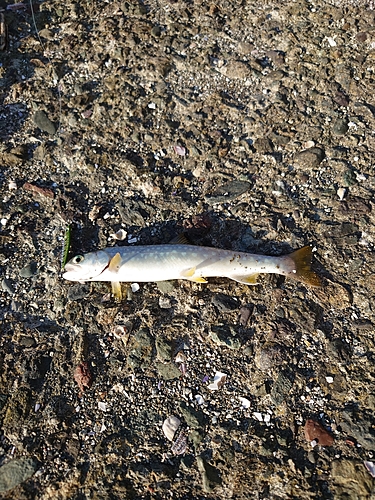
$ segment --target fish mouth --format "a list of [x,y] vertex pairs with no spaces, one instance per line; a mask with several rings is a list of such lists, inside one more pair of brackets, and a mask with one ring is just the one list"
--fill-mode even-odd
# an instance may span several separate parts
[[64,271],[62,275],[63,278],[70,281],[80,282],[84,282],[91,279],[91,277],[89,276],[82,276],[80,269],[77,269],[77,266],[67,263],[64,268]]

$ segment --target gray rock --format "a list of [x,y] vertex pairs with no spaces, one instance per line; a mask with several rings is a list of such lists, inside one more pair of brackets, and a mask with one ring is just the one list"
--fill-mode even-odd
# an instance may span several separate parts
[[349,407],[340,413],[338,420],[338,425],[347,436],[352,437],[364,448],[370,450],[375,449],[375,436],[372,432],[372,424],[371,420],[366,418],[364,412],[360,412],[354,407]]
[[221,484],[221,479],[218,470],[207,462],[202,456],[197,456],[197,463],[198,469],[201,475],[202,481],[203,490],[208,493],[212,491],[217,486]]
[[169,294],[173,292],[173,291],[176,287],[176,282],[175,280],[171,280],[169,281],[165,281],[157,282],[157,286],[160,291],[165,294]]
[[189,406],[184,402],[183,401],[179,403],[180,411],[186,422],[189,427],[195,428],[202,427],[205,423],[206,418],[203,412],[195,410],[190,406]]
[[28,278],[36,274],[37,270],[37,266],[36,262],[31,262],[18,271],[21,277]]
[[34,112],[33,120],[34,124],[38,127],[43,131],[49,133],[47,134],[53,135],[55,134],[57,130],[55,125],[54,124],[48,117],[45,111],[41,110]]
[[335,135],[340,136],[345,135],[349,128],[348,125],[348,120],[345,118],[340,118],[335,121],[335,122],[332,130]]
[[260,349],[256,352],[254,360],[256,366],[259,370],[263,371],[267,371],[278,366],[282,364],[284,360],[284,355],[285,349],[278,344],[273,344],[269,343],[271,344],[266,344]]
[[356,460],[343,459],[339,460],[333,460],[331,468],[331,475],[334,488],[334,498],[340,499],[363,500],[370,498],[373,491],[373,480],[366,470],[362,462]]
[[280,371],[277,378],[272,387],[271,394],[271,398],[276,406],[280,405],[285,399],[293,387],[294,375],[291,371]]
[[0,493],[8,491],[14,488],[18,485],[30,478],[35,473],[38,468],[37,462],[30,458],[21,458],[19,459],[15,459],[7,463],[0,468]]
[[90,285],[88,284],[76,284],[71,286],[70,286],[67,293],[67,299],[71,301],[73,301],[80,300],[89,296],[90,294]]
[[181,376],[181,372],[175,364],[171,363],[156,363],[156,366],[158,374],[162,379],[167,380],[171,380],[179,378]]
[[149,332],[148,328],[143,328],[134,335],[132,343],[127,358],[127,363],[130,368],[144,367],[150,365],[152,358],[152,353],[154,345],[153,339]]
[[158,358],[162,361],[170,361],[172,357],[172,347],[169,341],[168,341],[163,337],[157,337],[155,341],[155,345]]
[[250,190],[252,186],[251,182],[246,181],[234,180],[225,183],[215,190],[212,194],[205,197],[207,202],[214,203],[223,203],[227,202],[232,201],[238,197],[242,194]]
[[222,312],[229,312],[229,311],[237,309],[239,305],[238,303],[235,299],[230,296],[225,294],[219,293],[220,294],[215,294],[212,300],[212,303]]
[[231,349],[237,350],[241,347],[241,343],[239,339],[234,335],[229,327],[225,325],[224,326],[218,325],[213,325],[210,333],[210,337],[215,344],[225,346]]
[[316,147],[311,148],[307,149],[296,154],[294,160],[297,165],[301,167],[310,168],[315,168],[322,162],[325,157],[325,153],[323,149]]

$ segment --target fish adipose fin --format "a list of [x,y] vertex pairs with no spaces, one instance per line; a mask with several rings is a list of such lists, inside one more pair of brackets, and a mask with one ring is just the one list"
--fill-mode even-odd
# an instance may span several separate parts
[[297,280],[308,285],[315,287],[320,287],[322,283],[320,278],[315,272],[311,270],[312,250],[311,246],[306,246],[290,254],[288,257],[291,258],[295,265],[296,272],[290,276]]
[[240,276],[242,275],[231,276],[227,276],[231,279],[239,283],[245,284],[248,285],[257,285],[257,281],[259,274],[260,273],[253,273],[255,274],[246,275]]
[[204,278],[199,276],[195,276],[196,271],[196,267],[194,267],[190,269],[181,273],[181,277],[190,281],[192,281],[198,283],[207,283],[207,279],[206,281]]

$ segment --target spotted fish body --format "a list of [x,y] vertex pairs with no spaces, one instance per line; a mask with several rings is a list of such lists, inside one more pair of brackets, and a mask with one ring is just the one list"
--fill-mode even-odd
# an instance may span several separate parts
[[83,282],[90,281],[133,282],[146,282],[182,279],[198,282],[205,282],[207,277],[227,277],[240,283],[255,284],[259,274],[268,273],[279,274],[305,283],[312,286],[320,286],[320,279],[310,268],[312,252],[310,246],[304,247],[291,254],[279,257],[260,255],[221,249],[183,244],[169,245],[171,244],[127,247],[109,247],[98,251],[76,256],[66,264],[63,276],[67,280]]

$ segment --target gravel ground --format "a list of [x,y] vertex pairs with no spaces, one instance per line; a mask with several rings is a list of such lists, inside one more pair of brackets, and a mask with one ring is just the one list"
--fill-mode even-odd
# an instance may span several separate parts
[[[9,40],[0,55],[0,149],[1,169],[0,326],[0,496],[4,499],[316,499],[375,499],[374,275],[375,114],[374,91],[375,51],[375,4],[364,1],[191,0],[39,2],[12,7],[0,0]],[[124,301],[115,303],[107,283],[73,284],[61,278],[61,258],[66,226],[71,225],[71,256],[110,245],[165,243],[184,232],[192,243],[277,256],[309,243],[315,247],[313,267],[323,277],[323,288],[313,289],[275,275],[265,276],[253,287],[218,278],[202,284],[179,281],[124,286]],[[123,239],[116,241],[113,235],[121,229]]]

